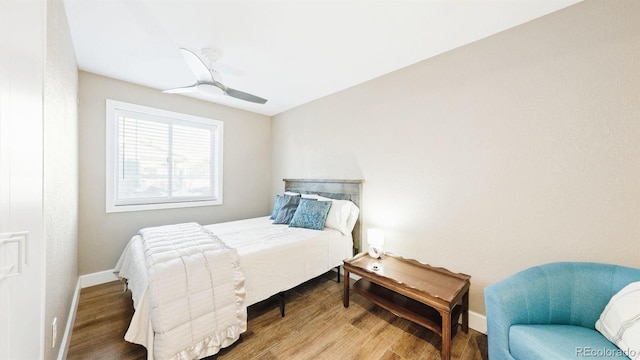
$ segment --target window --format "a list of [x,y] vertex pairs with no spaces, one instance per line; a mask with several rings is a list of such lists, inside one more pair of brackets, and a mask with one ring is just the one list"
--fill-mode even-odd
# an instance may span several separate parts
[[222,205],[222,162],[223,122],[214,120],[106,99],[107,147],[106,212],[115,212],[213,205]]

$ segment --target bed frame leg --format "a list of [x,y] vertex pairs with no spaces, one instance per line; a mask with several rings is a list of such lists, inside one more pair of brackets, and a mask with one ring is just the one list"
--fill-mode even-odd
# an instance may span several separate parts
[[280,307],[281,317],[284,317],[285,315],[285,292],[283,291],[279,293],[281,300]]
[[340,270],[340,266],[338,266],[336,267],[337,271],[337,282],[340,283],[341,281]]

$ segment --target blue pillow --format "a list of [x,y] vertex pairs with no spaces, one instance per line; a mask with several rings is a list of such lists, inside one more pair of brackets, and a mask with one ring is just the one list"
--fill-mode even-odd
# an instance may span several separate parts
[[295,213],[301,198],[299,194],[298,196],[283,195],[282,205],[275,218],[273,224],[289,224]]
[[291,227],[297,227],[318,230],[323,230],[329,210],[332,204],[332,201],[317,201],[309,199],[302,199],[289,225]]
[[271,220],[275,220],[276,217],[282,206],[283,200],[284,200],[284,196],[282,195],[276,195],[275,201],[274,204],[270,218]]

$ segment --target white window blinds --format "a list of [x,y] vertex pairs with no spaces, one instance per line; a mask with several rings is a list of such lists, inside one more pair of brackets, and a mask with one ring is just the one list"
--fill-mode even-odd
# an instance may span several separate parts
[[113,142],[112,180],[113,186],[112,192],[113,200],[111,211],[126,211],[138,208],[123,208],[140,205],[179,204],[186,206],[210,205],[221,202],[221,157],[219,153],[221,149],[221,123],[214,120],[198,118],[198,122],[184,119],[194,117],[152,109],[155,111],[141,111],[141,107],[127,108],[119,102],[114,102],[111,121],[114,127],[111,141]]

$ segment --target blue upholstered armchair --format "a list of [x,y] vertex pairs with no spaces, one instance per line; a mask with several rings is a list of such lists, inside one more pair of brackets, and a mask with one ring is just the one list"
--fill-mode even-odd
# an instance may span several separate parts
[[595,324],[611,297],[631,282],[640,281],[640,270],[616,265],[584,262],[558,262],[532,267],[487,287],[484,292],[485,296],[488,333],[489,359],[494,360],[521,359],[563,359],[597,357],[613,357],[626,358],[617,347],[598,332],[595,328]]

